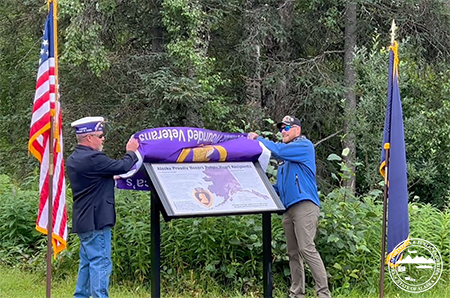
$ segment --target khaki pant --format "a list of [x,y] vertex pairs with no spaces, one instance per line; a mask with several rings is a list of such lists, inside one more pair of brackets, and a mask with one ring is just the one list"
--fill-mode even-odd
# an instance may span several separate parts
[[319,207],[309,200],[305,200],[295,204],[289,208],[283,217],[283,225],[285,233],[287,246],[287,251],[289,258],[289,263],[291,275],[291,286],[289,291],[291,297],[300,298],[305,297],[305,277],[303,259],[307,263],[311,271],[316,284],[316,293],[319,298],[326,298],[331,297],[328,287],[327,274],[322,260],[319,253],[316,248],[314,243],[314,239],[318,225]]

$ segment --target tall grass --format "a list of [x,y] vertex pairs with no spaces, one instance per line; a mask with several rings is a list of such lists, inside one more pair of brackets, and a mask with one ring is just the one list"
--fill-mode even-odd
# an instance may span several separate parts
[[[0,266],[0,298],[38,298],[45,297],[46,290],[45,273],[32,273],[28,271],[10,267]],[[257,293],[244,293],[234,290],[225,289],[215,286],[208,291],[199,287],[196,291],[187,291],[181,288],[176,289],[163,287],[161,296],[165,298],[248,298],[262,297]],[[444,283],[439,282],[435,287],[426,292],[417,294],[404,292],[398,289],[394,289],[385,291],[385,298],[450,298],[450,290]],[[148,298],[152,296],[149,287],[116,285],[118,284],[113,284],[110,288],[110,298]],[[57,279],[52,282],[52,298],[68,298],[73,297],[73,293],[75,288],[76,276],[72,275],[62,279]],[[367,290],[361,289],[353,289],[343,293],[332,292],[333,298],[378,298],[378,294],[369,294]],[[286,293],[275,289],[273,298],[286,298]],[[309,297],[314,297],[313,293],[309,290]]]

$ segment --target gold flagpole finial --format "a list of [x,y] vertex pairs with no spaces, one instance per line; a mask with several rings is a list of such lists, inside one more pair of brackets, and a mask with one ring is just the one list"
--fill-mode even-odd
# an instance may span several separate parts
[[393,18],[392,22],[391,31],[391,43],[393,46],[395,39],[395,31],[397,28],[396,24],[395,26],[395,21]]

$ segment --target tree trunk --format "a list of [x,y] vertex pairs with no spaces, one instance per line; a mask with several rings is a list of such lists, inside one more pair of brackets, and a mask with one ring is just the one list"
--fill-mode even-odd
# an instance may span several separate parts
[[[274,112],[273,116],[277,121],[287,114],[295,115],[297,111],[297,106],[293,104],[288,95],[291,83],[290,80],[291,78],[285,71],[281,76],[277,78],[277,88],[273,97],[272,95],[273,101],[270,106],[272,107]],[[280,2],[277,9],[278,11],[282,27],[285,32],[286,36],[291,32],[293,25],[292,23],[294,19],[294,1],[285,0]],[[290,61],[292,52],[293,51],[291,43],[290,44],[287,38],[285,41],[276,42],[279,49],[277,52],[276,57],[285,62]]]
[[152,40],[151,43],[152,47],[151,49],[153,53],[162,53],[164,50],[164,30],[162,16],[162,0],[156,0],[151,2],[151,13],[153,21],[151,25]]
[[245,81],[246,89],[246,102],[248,106],[258,108],[262,107],[261,84],[261,74],[260,49],[260,45],[252,45],[254,55],[251,57],[253,64],[250,71],[248,76]]
[[355,173],[356,149],[355,136],[352,130],[352,125],[354,122],[356,107],[356,97],[354,88],[355,88],[356,77],[355,70],[352,64],[352,62],[354,55],[354,49],[356,45],[356,13],[357,7],[355,2],[348,2],[346,6],[345,18],[346,22],[345,27],[345,42],[344,49],[345,47],[344,61],[344,71],[346,94],[346,98],[344,128],[345,139],[343,144],[345,148],[349,148],[349,154],[344,158],[344,162],[351,171],[352,174],[350,179],[344,181],[344,186],[349,187],[353,193],[355,193],[356,179]]
[[245,79],[246,105],[255,108],[261,108],[262,104],[261,77],[261,43],[260,39],[261,31],[259,21],[255,16],[257,16],[258,1],[248,0],[245,5],[246,11],[244,14],[244,31],[247,38],[244,42],[247,48],[246,53],[248,58],[247,75]]

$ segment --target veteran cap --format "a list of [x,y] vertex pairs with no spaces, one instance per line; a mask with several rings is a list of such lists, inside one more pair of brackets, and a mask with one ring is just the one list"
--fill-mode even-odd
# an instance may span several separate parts
[[103,117],[85,117],[80,119],[79,119],[71,123],[71,126],[75,128],[76,132],[76,134],[82,134],[99,131],[103,131],[103,124],[105,121]]
[[277,127],[280,128],[281,128],[282,124],[291,126],[294,125],[301,126],[301,123],[299,119],[293,116],[285,116],[282,120],[281,122],[277,123]]

